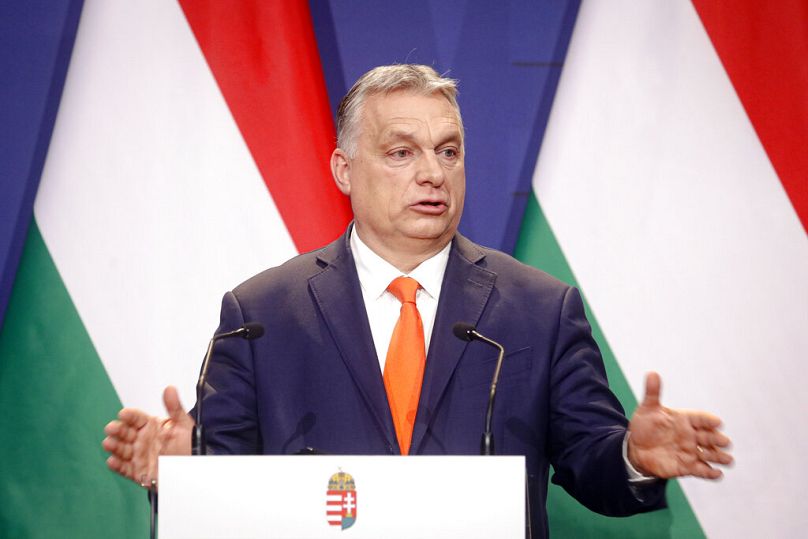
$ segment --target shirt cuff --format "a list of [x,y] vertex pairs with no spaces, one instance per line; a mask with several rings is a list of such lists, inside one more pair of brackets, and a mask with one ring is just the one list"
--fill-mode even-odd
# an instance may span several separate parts
[[622,444],[622,454],[628,477],[629,483],[634,486],[640,486],[653,483],[659,479],[654,476],[645,475],[638,471],[630,462],[628,458],[628,441],[631,433],[627,431]]

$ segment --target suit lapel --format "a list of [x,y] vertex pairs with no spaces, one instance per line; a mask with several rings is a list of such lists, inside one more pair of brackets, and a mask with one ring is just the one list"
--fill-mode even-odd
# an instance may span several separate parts
[[324,269],[309,279],[309,285],[321,313],[345,364],[389,445],[396,448],[397,443],[379,363],[373,341],[352,254],[349,247],[350,228],[344,236],[326,247],[318,255],[318,260]]
[[496,279],[496,274],[477,264],[484,259],[485,253],[478,247],[457,233],[452,248],[444,277],[426,365],[417,419],[413,433],[411,452],[415,454],[437,408],[441,398],[464,351],[467,344],[454,336],[452,329],[456,322],[465,322],[473,325],[477,324],[488,301]]

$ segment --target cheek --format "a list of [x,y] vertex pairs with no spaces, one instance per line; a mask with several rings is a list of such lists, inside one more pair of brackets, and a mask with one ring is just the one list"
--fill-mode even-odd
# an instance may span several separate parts
[[385,185],[385,179],[380,179],[371,189],[367,191],[363,203],[367,213],[377,220],[381,224],[389,222],[395,218],[400,209],[399,205],[395,202],[402,198],[394,192],[389,184]]
[[379,188],[380,194],[379,199],[384,201],[384,206],[388,208],[391,214],[399,213],[407,207],[409,201],[413,200],[417,196],[418,188],[416,182],[400,177],[388,177],[383,180],[384,184],[383,188]]
[[463,169],[461,168],[458,170],[453,172],[449,177],[449,182],[451,186],[451,196],[457,201],[462,203],[465,195],[465,175]]

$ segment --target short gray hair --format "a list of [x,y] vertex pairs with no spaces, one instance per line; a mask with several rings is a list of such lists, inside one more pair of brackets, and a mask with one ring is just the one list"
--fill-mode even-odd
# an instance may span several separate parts
[[425,95],[441,93],[457,112],[462,133],[462,119],[456,97],[458,81],[442,76],[429,66],[414,64],[396,64],[376,67],[360,77],[342,100],[338,108],[336,121],[337,133],[337,147],[345,151],[351,159],[356,156],[358,134],[361,113],[365,102],[368,97],[379,94],[386,94],[396,91],[403,90]]

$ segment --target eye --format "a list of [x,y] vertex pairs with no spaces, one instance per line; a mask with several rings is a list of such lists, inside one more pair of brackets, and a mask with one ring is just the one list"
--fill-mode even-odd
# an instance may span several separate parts
[[391,151],[388,155],[394,159],[399,159],[397,160],[405,159],[413,154],[409,149],[405,148],[398,148]]
[[451,160],[455,159],[459,156],[459,152],[456,148],[452,147],[447,147],[449,148],[444,148],[439,151],[439,154],[443,157]]

